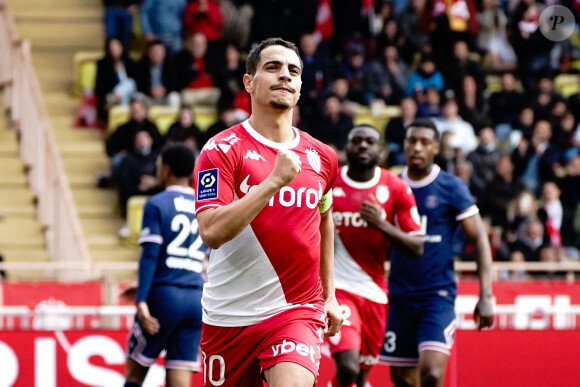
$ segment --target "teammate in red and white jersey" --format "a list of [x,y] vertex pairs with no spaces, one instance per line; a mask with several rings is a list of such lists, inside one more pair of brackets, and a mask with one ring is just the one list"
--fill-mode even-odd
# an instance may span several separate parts
[[248,120],[213,137],[203,148],[194,172],[194,186],[196,190],[196,214],[202,239],[212,248],[202,300],[204,326],[201,345],[206,386],[258,386],[263,378],[269,385],[310,387],[315,384],[320,360],[320,348],[324,336],[334,336],[338,331],[343,320],[335,297],[333,255],[332,188],[337,172],[337,157],[334,151],[309,135],[291,126],[292,110],[300,96],[302,64],[295,45],[277,37],[264,41],[249,53],[243,82],[252,100],[252,115]]
[[388,171],[377,166],[382,147],[381,134],[371,125],[360,125],[350,131],[346,148],[348,164],[340,169],[333,191],[334,203],[333,217],[337,233],[335,237],[335,278],[336,294],[344,320],[340,333],[328,339],[329,344],[336,366],[336,373],[332,383],[333,387],[364,386],[370,370],[377,362],[385,331],[387,307],[386,280],[384,266],[391,245],[411,256],[421,256],[423,249],[420,221],[413,193],[402,179]]

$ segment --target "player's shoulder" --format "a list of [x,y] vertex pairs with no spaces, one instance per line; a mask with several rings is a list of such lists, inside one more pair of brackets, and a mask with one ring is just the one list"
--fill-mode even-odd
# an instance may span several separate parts
[[247,131],[243,127],[242,123],[239,123],[215,135],[208,140],[202,149],[202,153],[214,150],[223,154],[227,154],[238,147],[240,143],[247,139],[248,135]]
[[384,168],[380,167],[380,180],[379,180],[381,184],[385,184],[393,188],[398,188],[407,189],[408,185],[402,177],[396,174],[391,171]]
[[381,180],[392,181],[398,182],[399,181],[403,181],[401,177],[386,169],[382,167],[379,167],[380,172]]
[[147,202],[157,206],[162,206],[170,201],[174,198],[178,197],[191,200],[194,200],[195,196],[195,192],[192,187],[178,186],[170,186],[158,193],[149,197],[147,200]]
[[148,197],[145,203],[149,203],[153,205],[158,205],[163,202],[167,199],[168,193],[166,190],[164,190],[160,192]]
[[448,172],[441,169],[438,175],[435,180],[436,181],[443,185],[448,186],[456,186],[454,187],[462,186],[466,186],[465,182],[458,177]]
[[308,133],[297,128],[296,127],[301,137],[301,142],[303,146],[312,148],[318,152],[320,156],[331,160],[335,159],[337,160],[338,158],[335,151],[328,145],[316,139]]
[[157,211],[161,212],[164,206],[168,199],[165,190],[146,198],[143,205],[143,210],[146,212]]

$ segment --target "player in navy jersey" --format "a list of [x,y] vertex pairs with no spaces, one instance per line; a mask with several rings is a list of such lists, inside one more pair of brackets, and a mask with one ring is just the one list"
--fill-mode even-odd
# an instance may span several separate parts
[[410,124],[406,131],[404,147],[408,164],[402,172],[402,178],[411,187],[417,203],[424,235],[424,253],[419,259],[407,257],[394,247],[391,253],[391,269],[388,282],[389,302],[387,325],[380,361],[391,366],[391,377],[395,386],[442,386],[448,359],[453,342],[456,318],[454,308],[456,289],[453,261],[452,238],[459,223],[467,237],[475,246],[480,284],[480,297],[474,312],[474,318],[480,329],[492,326],[494,317],[493,311],[490,269],[492,260],[488,237],[477,208],[467,187],[460,179],[440,169],[434,162],[434,157],[439,150],[439,134],[433,122],[428,119],[419,119]]
[[371,368],[376,364],[383,341],[387,316],[386,280],[384,263],[387,259],[391,244],[407,251],[410,256],[419,257],[423,251],[419,214],[411,190],[401,178],[384,169],[378,167],[383,142],[379,131],[372,126],[364,124],[355,127],[349,133],[346,148],[348,164],[340,168],[333,189],[333,216],[336,230],[335,241],[335,276],[336,295],[344,320],[339,334],[327,341],[335,362],[336,370],[332,387],[364,387]]
[[189,180],[194,168],[195,159],[192,150],[182,144],[173,144],[162,150],[158,165],[158,178],[167,189],[148,199],[144,209],[143,224],[139,242],[143,246],[139,266],[139,278],[136,296],[137,316],[129,337],[125,387],[141,386],[149,369],[162,350],[166,350],[166,386],[189,386],[191,382],[191,371],[199,371],[197,353],[201,336],[201,298],[204,281],[202,274],[207,249],[200,238],[195,213],[195,197]]

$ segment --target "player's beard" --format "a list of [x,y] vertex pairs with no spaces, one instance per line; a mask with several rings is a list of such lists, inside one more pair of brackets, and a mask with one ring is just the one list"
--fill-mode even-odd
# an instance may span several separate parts
[[270,106],[274,107],[275,109],[284,110],[288,109],[292,107],[288,102],[274,99],[270,101]]
[[[296,103],[296,100],[291,103],[287,102],[284,98],[274,96],[272,100],[270,100],[270,106],[274,107],[276,109],[282,110],[286,110],[290,108],[293,108]],[[270,90],[275,90],[279,88],[284,87],[292,93],[292,96],[296,91],[296,89],[288,85],[286,87],[284,84],[280,83],[280,84],[271,85]]]
[[368,160],[364,161],[358,158],[356,154],[352,153],[347,153],[347,158],[349,166],[354,169],[360,170],[364,170],[374,168],[378,163],[378,155],[369,158]]

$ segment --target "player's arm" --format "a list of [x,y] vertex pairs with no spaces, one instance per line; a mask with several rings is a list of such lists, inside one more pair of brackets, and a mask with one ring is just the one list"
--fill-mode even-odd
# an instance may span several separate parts
[[139,279],[136,297],[137,311],[137,317],[141,325],[149,334],[154,335],[159,331],[160,325],[157,319],[151,315],[146,301],[153,279],[157,262],[161,248],[160,244],[147,242],[143,244],[138,273]]
[[291,182],[301,169],[301,162],[298,155],[288,150],[280,150],[277,155],[274,168],[268,177],[242,198],[220,207],[206,209],[197,213],[197,218],[201,237],[205,244],[213,249],[217,249],[222,245],[237,236],[257,215],[267,204],[271,197],[281,188]]
[[339,305],[335,297],[334,274],[334,226],[332,218],[332,211],[329,210],[321,214],[320,235],[321,233],[320,256],[320,275],[323,291],[323,296],[325,303],[325,311],[327,318],[327,325],[325,329],[325,336],[334,336],[339,330],[343,320],[340,312]]
[[474,312],[474,317],[479,329],[492,326],[494,321],[494,315],[492,299],[491,272],[492,256],[488,236],[479,213],[461,220],[461,226],[470,241],[474,244],[477,257],[478,273],[480,284],[480,297]]
[[390,240],[391,244],[405,255],[414,258],[420,257],[423,253],[423,238],[419,236],[414,236],[403,231],[398,227],[385,220],[384,211],[382,207],[374,195],[370,195],[369,200],[363,202],[359,210],[361,216],[370,226],[379,230]]
[[137,317],[142,327],[149,333],[153,335],[159,331],[160,326],[158,320],[151,315],[146,301],[153,281],[157,264],[161,251],[161,245],[163,241],[161,227],[162,223],[161,214],[158,207],[148,201],[144,207],[143,222],[143,229],[148,229],[147,233],[142,232],[138,242],[142,247],[138,271],[138,284],[135,297],[135,301],[137,306]]

